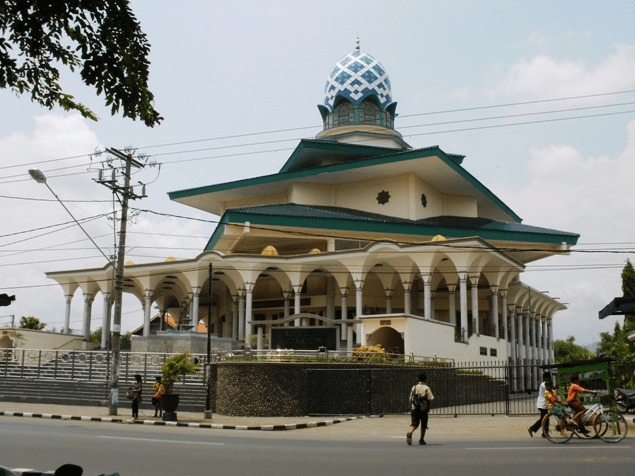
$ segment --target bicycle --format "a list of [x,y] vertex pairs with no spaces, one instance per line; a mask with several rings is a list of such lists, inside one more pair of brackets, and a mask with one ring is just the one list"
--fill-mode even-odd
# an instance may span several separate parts
[[609,394],[600,396],[600,403],[597,403],[588,408],[581,418],[583,425],[592,425],[595,434],[589,436],[580,431],[578,424],[573,419],[574,416],[568,408],[563,408],[564,417],[560,417],[553,413],[548,413],[544,418],[542,424],[542,429],[548,440],[554,443],[567,443],[575,434],[582,438],[591,438],[598,437],[608,443],[616,443],[624,439],[628,431],[628,426],[625,419],[622,415],[611,408],[612,396]]

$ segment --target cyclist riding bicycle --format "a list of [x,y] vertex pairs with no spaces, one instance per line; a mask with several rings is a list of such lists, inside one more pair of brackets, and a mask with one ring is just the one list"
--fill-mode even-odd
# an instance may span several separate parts
[[578,375],[572,375],[570,378],[571,384],[569,388],[567,400],[567,404],[574,410],[575,414],[572,419],[577,423],[580,431],[581,432],[586,435],[590,432],[585,428],[581,418],[586,411],[586,409],[578,399],[578,394],[583,393],[590,393],[595,394],[600,393],[597,391],[584,389],[579,384],[580,380]]

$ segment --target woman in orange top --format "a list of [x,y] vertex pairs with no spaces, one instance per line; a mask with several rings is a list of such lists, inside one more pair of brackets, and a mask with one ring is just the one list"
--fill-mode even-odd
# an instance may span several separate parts
[[585,413],[586,409],[578,399],[578,393],[590,393],[597,394],[597,391],[584,389],[579,384],[580,380],[578,375],[574,375],[570,377],[571,384],[568,391],[567,403],[576,413],[573,418],[573,419],[578,425],[582,433],[587,434],[588,432],[581,420],[582,415]]
[[164,392],[165,392],[163,384],[161,382],[162,378],[158,376],[155,378],[156,382],[152,385],[155,392],[153,399],[153,403],[155,406],[155,412],[154,417],[162,417],[163,411],[161,405],[160,399]]

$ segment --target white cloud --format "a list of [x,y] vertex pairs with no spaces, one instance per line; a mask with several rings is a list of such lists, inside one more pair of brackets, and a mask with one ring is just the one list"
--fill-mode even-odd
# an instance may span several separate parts
[[[627,125],[628,139],[623,151],[615,158],[607,156],[585,156],[583,152],[569,145],[562,144],[533,149],[527,168],[527,182],[525,187],[512,188],[504,184],[495,184],[492,188],[513,209],[519,211],[526,224],[579,233],[581,245],[573,249],[635,249],[635,196],[632,192],[635,174],[635,120]],[[539,280],[538,286],[542,286],[569,303],[569,310],[557,314],[554,326],[556,337],[563,338],[574,334],[580,343],[594,342],[598,333],[612,330],[616,318],[599,321],[597,312],[614,297],[621,295],[621,269],[627,258],[634,260],[635,253],[573,253],[567,257],[560,257],[542,261],[528,268],[540,271],[552,264],[559,269],[557,273],[544,272],[526,273],[523,280]]]
[[620,91],[631,88],[635,83],[635,47],[628,45],[616,45],[614,53],[594,65],[584,61],[558,60],[548,55],[538,55],[529,60],[523,59],[501,73],[500,67],[491,77],[490,84],[486,88],[486,95],[493,100],[501,97],[506,99],[531,98],[541,99],[557,97],[565,97],[606,92]]

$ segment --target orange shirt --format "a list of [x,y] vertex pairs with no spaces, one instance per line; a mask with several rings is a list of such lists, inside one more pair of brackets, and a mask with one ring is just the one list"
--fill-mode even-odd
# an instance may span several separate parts
[[156,382],[153,385],[154,390],[155,388],[155,398],[160,398],[161,396],[164,392],[164,387],[160,382]]
[[568,393],[567,402],[577,401],[577,395],[586,391],[586,390],[581,387],[580,385],[574,383],[573,382],[569,388]]

